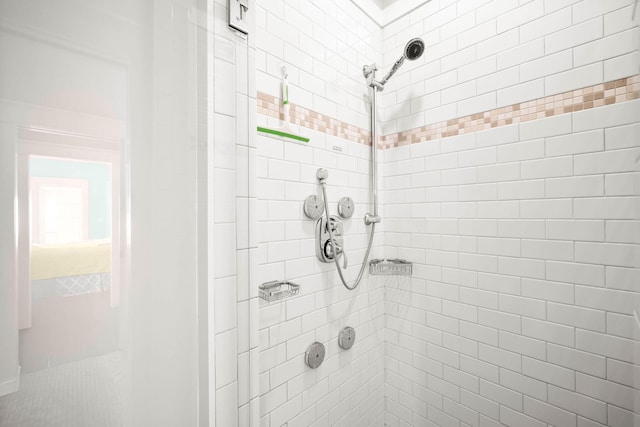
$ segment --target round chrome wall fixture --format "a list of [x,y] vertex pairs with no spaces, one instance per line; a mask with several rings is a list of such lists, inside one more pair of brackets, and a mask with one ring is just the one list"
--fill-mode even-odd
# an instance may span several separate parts
[[338,205],[338,212],[341,217],[345,219],[349,218],[353,215],[355,207],[353,200],[349,197],[344,197],[339,200]]
[[309,346],[305,354],[305,362],[310,368],[314,369],[320,366],[324,360],[325,354],[325,348],[323,344],[318,342],[315,342]]
[[316,195],[311,195],[304,200],[303,208],[305,215],[312,220],[316,220],[321,217],[324,211],[324,202],[322,198]]
[[356,336],[354,328],[347,326],[342,329],[339,334],[338,343],[341,348],[346,350],[350,349],[353,345],[355,341]]

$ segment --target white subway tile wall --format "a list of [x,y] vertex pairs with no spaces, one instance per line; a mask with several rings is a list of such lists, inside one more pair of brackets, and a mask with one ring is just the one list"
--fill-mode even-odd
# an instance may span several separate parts
[[[634,424],[633,403],[639,397],[633,386],[635,352],[633,308],[638,306],[640,215],[638,95],[638,13],[633,21],[633,0],[561,0],[503,1],[434,0],[381,30],[348,1],[301,2],[257,2],[256,56],[259,123],[279,127],[278,103],[282,65],[287,67],[296,130],[312,139],[309,147],[257,135],[256,186],[259,245],[253,261],[259,264],[255,284],[282,278],[302,284],[300,295],[285,302],[259,303],[260,424],[267,427],[307,425],[472,426],[628,426]],[[315,258],[313,222],[302,214],[303,198],[319,192],[314,170],[327,166],[330,207],[347,194],[357,202],[356,215],[345,223],[350,264],[346,277],[354,277],[367,245],[367,230],[360,219],[369,206],[368,109],[361,65],[379,62],[382,73],[396,60],[409,37],[423,37],[427,46],[424,57],[404,65],[380,95],[381,160],[379,180],[383,219],[374,242],[374,256],[401,257],[414,262],[413,277],[366,277],[357,292],[346,291],[338,281],[334,266],[322,264]],[[324,365],[313,371],[304,365],[304,349],[315,340],[328,347]],[[337,346],[337,331],[347,324],[356,328],[358,340],[350,352]],[[221,315],[220,323],[233,328],[232,316]],[[232,212],[220,209],[223,218]]]

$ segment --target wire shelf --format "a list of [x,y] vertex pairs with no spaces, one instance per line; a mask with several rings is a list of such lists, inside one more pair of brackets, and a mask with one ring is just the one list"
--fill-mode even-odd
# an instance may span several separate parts
[[375,275],[397,275],[412,276],[412,263],[402,259],[373,259],[369,262],[370,268],[370,274]]
[[259,286],[259,296],[263,299],[270,302],[287,298],[298,295],[300,285],[285,281],[276,281],[278,280],[264,283]]

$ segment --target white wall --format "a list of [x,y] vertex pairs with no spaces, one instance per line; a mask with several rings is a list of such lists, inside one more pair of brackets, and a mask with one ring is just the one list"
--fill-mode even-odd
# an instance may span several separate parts
[[[635,323],[631,312],[638,306],[639,229],[638,146],[640,140],[639,101],[619,99],[616,104],[568,112],[479,131],[386,150],[384,181],[385,254],[414,261],[414,273],[409,290],[401,280],[386,287],[386,421],[387,425],[492,426],[631,426],[640,421],[631,414],[639,396],[634,388]],[[407,38],[420,35],[428,43],[423,61],[405,68],[384,90],[385,135],[587,87],[639,74],[638,23],[632,21],[632,1],[532,1],[434,1],[383,30],[384,63],[390,63]]]
[[[363,162],[369,157],[353,143],[302,127],[296,130],[312,138],[309,147],[258,136],[259,283],[278,278],[301,282],[301,295],[286,302],[260,304],[261,423],[265,426],[323,424],[479,426],[504,425],[624,426],[633,424],[634,328],[632,313],[638,276],[638,102],[625,97],[575,104],[584,95],[605,90],[605,83],[639,74],[637,19],[632,21],[632,0],[495,1],[434,0],[378,32],[352,4],[297,4],[281,2],[258,5],[257,91],[279,97],[280,66],[287,65],[293,104],[367,130],[368,120],[361,74],[362,65],[378,61],[382,74],[399,56],[408,39],[421,36],[428,46],[422,59],[406,63],[386,87],[380,99],[384,141],[403,141],[383,153],[383,242],[378,236],[375,252],[414,261],[414,277],[385,280],[370,277],[356,293],[346,293],[336,281],[332,268],[315,261],[312,223],[302,215],[301,202],[308,194],[317,194],[316,167],[329,167],[329,199],[334,203],[344,193],[358,194],[358,208],[367,203]],[[376,355],[366,372],[357,352],[353,363],[311,371],[302,364],[304,347],[316,339],[329,341],[329,356],[346,357],[335,346],[335,332],[349,320],[377,328],[384,317],[384,336],[369,335],[364,349],[377,349],[384,343],[385,417],[362,418],[362,409],[381,399],[376,394],[363,403],[361,396],[376,388],[380,369]],[[432,137],[431,131],[457,131],[458,119],[487,111],[496,128],[479,126],[454,137]],[[540,117],[508,113],[547,97]],[[553,95],[570,92],[572,108],[553,106]],[[340,312],[348,300],[358,307],[348,318]],[[278,127],[279,120],[259,114],[259,123]],[[352,220],[355,236],[362,236],[362,226]],[[629,82],[629,92],[638,91],[637,79]],[[347,94],[336,101],[334,87]]]
[[[262,426],[357,425],[382,425],[384,412],[383,329],[384,298],[382,282],[370,279],[367,272],[357,291],[347,291],[340,282],[334,264],[322,264],[315,256],[314,233],[315,222],[305,217],[301,204],[308,195],[321,194],[316,177],[317,167],[329,169],[328,196],[331,214],[337,215],[336,203],[340,197],[351,196],[356,203],[356,212],[350,220],[345,220],[345,246],[350,263],[345,275],[351,283],[356,277],[367,245],[368,231],[362,220],[364,213],[370,211],[369,170],[370,147],[356,140],[293,126],[302,135],[311,138],[309,145],[258,135],[256,141],[258,152],[256,167],[257,181],[258,259],[259,267],[255,285],[274,280],[288,280],[301,285],[300,294],[288,300],[270,303],[260,300],[259,327],[260,413]],[[311,2],[265,1],[258,4],[256,68],[258,92],[280,98],[281,67],[286,65],[290,86],[290,100],[294,104],[331,119],[360,128],[368,128],[369,115],[362,66],[379,60],[380,29],[350,2],[336,1]],[[315,371],[304,364],[304,350],[315,341],[323,342],[327,352],[324,363]],[[354,326],[357,336],[356,343],[350,351],[341,350],[337,344],[338,332],[344,326]],[[278,128],[282,124],[278,119],[259,114],[258,124]],[[379,232],[374,242],[381,243]]]
[[209,17],[212,30],[209,36],[212,55],[209,59],[212,71],[213,97],[209,99],[209,110],[214,112],[210,117],[209,166],[208,187],[209,231],[212,253],[209,263],[210,340],[214,342],[215,350],[209,364],[211,389],[215,389],[211,403],[215,408],[215,419],[211,418],[211,425],[258,425],[258,399],[257,285],[255,286],[257,240],[254,235],[255,179],[255,134],[249,129],[255,129],[255,76],[253,72],[256,40],[255,24],[256,10],[252,2],[249,12],[249,38],[240,35],[228,28],[226,0],[213,1],[213,8]]

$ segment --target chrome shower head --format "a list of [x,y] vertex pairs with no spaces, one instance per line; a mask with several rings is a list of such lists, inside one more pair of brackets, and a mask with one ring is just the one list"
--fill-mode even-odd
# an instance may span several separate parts
[[404,57],[409,60],[415,60],[422,56],[423,52],[424,54],[425,45],[423,40],[419,38],[414,38],[407,43],[404,50]]
[[381,90],[387,82],[396,72],[404,62],[406,58],[407,59],[412,61],[417,59],[423,55],[425,49],[425,45],[423,40],[419,38],[414,38],[409,41],[406,45],[403,54],[395,63],[392,68],[388,73],[379,83],[378,89]]

